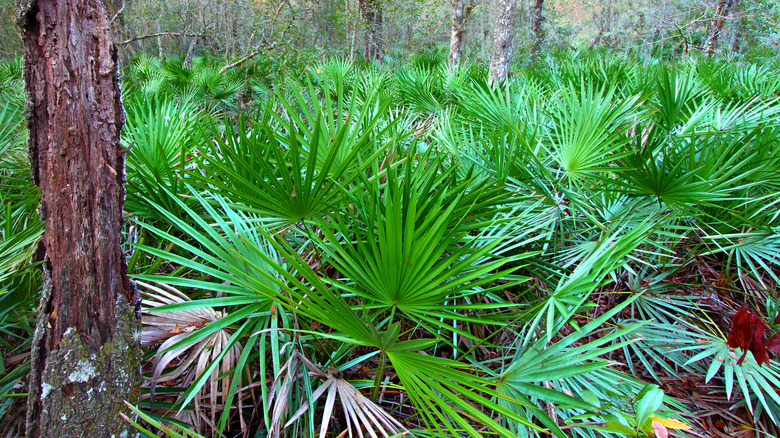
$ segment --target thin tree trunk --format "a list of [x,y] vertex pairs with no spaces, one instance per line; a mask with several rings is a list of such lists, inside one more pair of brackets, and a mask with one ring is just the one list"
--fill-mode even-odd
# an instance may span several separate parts
[[743,33],[745,29],[745,23],[744,18],[739,16],[741,11],[740,10],[741,4],[735,0],[734,9],[734,15],[738,15],[738,22],[736,26],[734,34],[730,47],[730,51],[733,53],[739,53],[741,40]]
[[365,52],[365,59],[367,63],[377,59],[380,63],[384,56],[384,45],[382,33],[383,23],[383,12],[378,0],[359,0],[359,3],[362,15],[366,23]]
[[496,23],[494,28],[493,47],[488,79],[490,84],[497,84],[503,82],[506,78],[508,74],[511,57],[514,32],[514,16],[516,0],[499,0]]
[[[125,21],[125,10],[129,8],[130,4],[130,0],[111,0],[107,6],[109,7],[109,13],[111,15],[111,22],[113,30],[112,33],[118,42],[129,39]],[[133,46],[127,46],[126,49],[120,52],[120,57],[122,62],[126,62],[129,58],[127,51],[133,51]]]
[[705,56],[710,56],[716,48],[719,36],[723,29],[726,17],[727,17],[730,9],[735,0],[719,0],[716,6],[716,11],[711,22],[710,29],[710,35],[705,44],[704,51]]
[[32,346],[26,433],[28,437],[104,437],[133,435],[133,427],[121,419],[118,414],[126,411],[123,400],[135,403],[140,386],[140,349],[134,334],[138,328],[136,293],[127,276],[127,268],[120,244],[124,193],[124,159],[120,144],[120,132],[124,119],[119,90],[116,49],[110,35],[109,22],[103,2],[95,0],[37,0],[26,5],[20,23],[24,45],[26,90],[30,107],[28,111],[29,145],[32,179],[41,189],[40,215],[45,224],[43,242],[46,254],[43,271],[44,285]]
[[735,53],[735,54],[739,53],[740,49],[740,45],[743,31],[743,25],[739,25],[736,29],[731,43],[730,48],[731,53]]
[[185,58],[183,62],[183,68],[190,68],[192,63],[193,56],[198,42],[198,37],[196,36],[192,38],[192,39],[188,48]]
[[466,5],[466,0],[452,0],[452,7],[451,34],[450,41],[449,66],[452,71],[457,71],[459,67],[462,54],[463,34],[466,21],[473,8],[473,1],[471,0]]
[[604,31],[603,29],[599,29],[599,30],[596,36],[587,49],[591,50],[598,45],[601,41]]
[[531,16],[531,23],[533,43],[531,51],[531,58],[534,62],[539,60],[542,47],[545,41],[546,33],[543,26],[545,19],[543,15],[543,8],[544,0],[535,0],[535,1]]
[[160,30],[160,23],[158,19],[157,22],[157,27],[158,35],[156,39],[158,52],[158,57],[161,58],[163,57],[163,51],[162,38]]
[[230,13],[233,18],[230,22],[230,32],[231,36],[230,51],[230,57],[234,57],[236,53],[240,53],[240,38],[238,28],[238,22],[237,18],[240,16],[241,12],[238,6],[238,2],[232,2],[231,10]]

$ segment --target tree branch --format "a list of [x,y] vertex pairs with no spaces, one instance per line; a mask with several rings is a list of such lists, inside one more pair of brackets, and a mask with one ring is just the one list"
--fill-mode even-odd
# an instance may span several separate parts
[[200,34],[181,32],[162,32],[134,37],[127,40],[115,43],[118,45],[126,45],[136,41],[162,36],[180,36],[184,37],[188,36],[201,37],[205,37],[205,34]]
[[226,65],[219,70],[218,74],[222,74],[231,69],[240,65],[261,53],[262,51],[271,50],[277,45],[275,43],[269,46],[259,48],[240,58],[236,61],[232,63]]
[[[236,61],[232,63],[226,65],[219,70],[218,74],[222,74],[229,70],[242,64],[248,60],[259,54],[263,51],[271,50],[275,48],[278,43],[276,42],[267,46],[262,45],[268,41],[264,38],[263,38],[260,44],[260,47],[246,55],[240,58]],[[277,41],[280,41],[284,39],[284,37],[292,24],[291,21],[282,31]],[[277,11],[277,16],[281,9],[280,7]]]

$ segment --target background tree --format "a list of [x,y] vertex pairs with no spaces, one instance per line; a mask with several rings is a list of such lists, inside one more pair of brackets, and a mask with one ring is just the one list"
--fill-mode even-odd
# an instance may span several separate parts
[[124,120],[117,75],[117,53],[109,32],[109,22],[103,2],[94,0],[40,0],[29,4],[20,17],[26,69],[24,73],[29,104],[28,119],[32,179],[41,189],[41,217],[45,224],[43,243],[45,248],[44,285],[33,341],[27,417],[27,435],[31,437],[103,437],[128,435],[130,426],[117,415],[124,410],[123,400],[131,400],[138,395],[140,350],[134,336],[138,323],[135,307],[138,299],[129,280],[120,241],[122,222],[124,159],[120,144],[120,133]]
[[532,37],[533,41],[532,45],[531,56],[534,61],[538,60],[541,49],[545,39],[545,31],[543,26],[545,19],[543,15],[543,10],[544,0],[534,0],[534,4],[531,15],[531,19]]
[[[266,53],[272,48],[277,60],[342,55],[350,59],[367,54],[374,60],[379,52],[385,60],[393,62],[424,49],[443,48],[452,43],[452,18],[462,10],[461,53],[468,59],[488,63],[493,53],[494,29],[500,7],[499,0],[482,1],[470,8],[467,0],[441,2],[384,0],[303,0],[293,2],[274,0],[260,2],[249,0],[147,0],[142,2],[111,0],[107,5],[114,35],[120,43],[122,59],[126,60],[143,53],[158,56],[164,55],[185,58],[189,47],[193,56],[218,55],[232,61],[253,52]],[[542,41],[551,49],[574,47],[601,47],[623,52],[635,51],[647,56],[677,57],[687,50],[705,51],[720,0],[669,0],[662,2],[643,0],[557,0],[553,3],[534,0],[523,0],[515,4],[515,46],[533,53]],[[775,56],[780,34],[774,32],[780,11],[779,0],[742,0],[730,8],[727,19],[721,21],[720,40],[743,42],[745,56]],[[1,56],[7,60],[20,48],[9,16],[15,0],[0,0],[0,26]],[[543,39],[537,38],[539,28],[544,30]],[[536,13],[543,6],[543,15]]]
[[733,53],[739,53],[742,36],[745,30],[745,19],[741,12],[741,4],[737,1],[733,8],[733,14],[735,17],[735,24],[731,42],[730,47],[730,51]]
[[381,61],[384,56],[383,25],[383,11],[381,3],[377,0],[360,0],[360,7],[362,15],[365,21],[366,28],[365,39],[364,54],[366,62],[377,60]]
[[704,47],[704,55],[709,56],[714,52],[720,35],[722,31],[727,17],[736,0],[719,0],[716,5],[716,9],[710,25],[710,33]]
[[503,82],[507,77],[510,63],[515,29],[514,20],[516,0],[499,0],[497,14],[494,30],[492,55],[489,70],[488,80],[492,84]]
[[21,49],[21,44],[13,19],[16,6],[15,1],[3,0],[0,3],[0,43],[0,58],[7,59],[16,55]]
[[456,71],[459,67],[462,54],[464,27],[467,19],[474,7],[474,1],[470,0],[466,4],[466,0],[452,0],[451,34],[450,39],[449,66],[452,71]]

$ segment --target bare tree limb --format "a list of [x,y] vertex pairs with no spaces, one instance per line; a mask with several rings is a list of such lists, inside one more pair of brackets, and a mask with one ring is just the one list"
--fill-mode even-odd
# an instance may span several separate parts
[[[226,65],[220,69],[218,73],[222,74],[231,69],[240,65],[264,51],[272,50],[277,46],[278,42],[265,46],[267,41],[264,37],[261,42],[259,47],[248,54],[231,63]],[[283,40],[286,33],[292,25],[291,21],[282,31],[277,41]],[[276,15],[278,15],[281,9],[281,7],[277,10]],[[274,16],[274,20],[277,18]]]
[[125,8],[124,3],[121,8],[117,11],[111,19],[109,23],[109,24],[113,24],[116,19],[123,13]]
[[264,46],[257,49],[244,56],[233,62],[224,66],[220,69],[218,73],[222,74],[231,69],[240,65],[264,51],[271,50],[276,47],[277,43],[275,43],[268,46]]
[[194,37],[205,37],[205,34],[201,34],[182,32],[159,32],[159,33],[137,36],[124,41],[118,42],[115,44],[120,45],[126,45],[136,41],[162,36],[171,36]]

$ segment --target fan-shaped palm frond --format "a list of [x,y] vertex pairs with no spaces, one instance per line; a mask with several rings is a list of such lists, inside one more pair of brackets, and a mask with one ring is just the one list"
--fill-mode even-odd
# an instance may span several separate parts
[[559,168],[574,184],[586,177],[597,177],[607,171],[610,163],[617,163],[625,154],[621,147],[630,141],[627,122],[641,116],[639,96],[621,98],[616,95],[616,87],[598,89],[589,82],[578,87],[573,86],[563,89],[554,101],[551,116],[551,128],[549,136],[549,151]]
[[[163,295],[158,302],[165,305],[154,308],[156,312],[173,312],[169,318],[165,313],[157,314],[151,321],[165,332],[176,332],[160,348],[155,370],[162,372],[164,367],[159,363],[175,361],[183,352],[198,349],[176,368],[179,374],[171,375],[162,374],[160,378],[178,378],[186,375],[188,384],[178,404],[182,409],[192,402],[199,406],[198,396],[207,385],[211,394],[222,394],[222,412],[218,423],[214,422],[215,411],[211,411],[211,424],[219,430],[224,428],[250,351],[259,339],[256,333],[269,327],[271,302],[277,288],[274,273],[261,274],[257,270],[270,269],[267,261],[274,262],[277,258],[271,251],[265,238],[257,228],[258,217],[234,211],[223,198],[216,197],[212,202],[220,207],[220,213],[204,198],[192,192],[193,198],[216,224],[212,225],[178,198],[172,198],[187,217],[183,219],[159,206],[155,206],[165,218],[183,237],[177,237],[151,225],[141,225],[178,248],[179,253],[189,253],[187,257],[148,246],[138,245],[138,249],[177,264],[184,270],[205,275],[207,280],[151,274],[135,276],[140,280],[200,290],[211,295],[190,301],[180,294]],[[175,329],[181,317],[190,321],[187,329],[181,326]],[[150,338],[161,334],[160,329],[148,329],[147,333]],[[217,307],[228,309],[220,314],[208,309]],[[222,392],[215,386],[218,379],[222,381]],[[228,380],[222,379],[226,373],[232,374]],[[197,367],[197,373],[191,369],[193,365]]]
[[[236,368],[243,351],[241,344],[236,342],[222,318],[233,319],[234,314],[229,315],[198,303],[196,308],[186,295],[173,288],[164,286],[156,287],[143,282],[136,283],[145,288],[142,315],[141,344],[148,347],[159,344],[151,370],[152,394],[153,399],[155,385],[162,382],[188,388],[197,381],[205,381],[198,390],[190,392],[189,398],[194,401],[194,419],[200,419],[203,399],[208,400],[208,409],[211,419],[209,424],[215,424],[219,399],[224,403],[231,386],[242,386],[241,381],[248,373]],[[164,311],[164,306],[177,305],[181,310]],[[238,379],[237,383],[231,385],[231,379]],[[220,377],[232,373],[232,378]]]
[[175,212],[178,204],[171,198],[180,196],[183,192],[183,184],[184,171],[192,163],[195,144],[195,126],[201,115],[194,105],[188,102],[178,102],[171,98],[158,96],[128,106],[126,127],[123,131],[123,144],[127,149],[127,187],[128,197],[125,204],[126,211],[135,215],[161,218],[150,204],[151,202]]
[[[358,109],[354,101],[347,107],[340,96],[335,104],[329,100],[323,105],[309,111],[303,96],[298,94],[298,106],[293,103],[284,103],[289,120],[265,114],[262,119],[252,122],[243,117],[237,125],[227,122],[224,136],[220,136],[214,126],[214,148],[202,158],[202,168],[211,168],[210,172],[193,174],[202,189],[217,189],[247,210],[263,213],[265,221],[273,225],[284,226],[316,219],[339,209],[351,195],[348,189],[354,180],[371,165],[374,158],[387,153],[400,138],[384,136],[390,128],[385,125],[380,132],[375,132],[385,113],[386,105],[372,111]],[[244,127],[251,122],[251,128]]]

